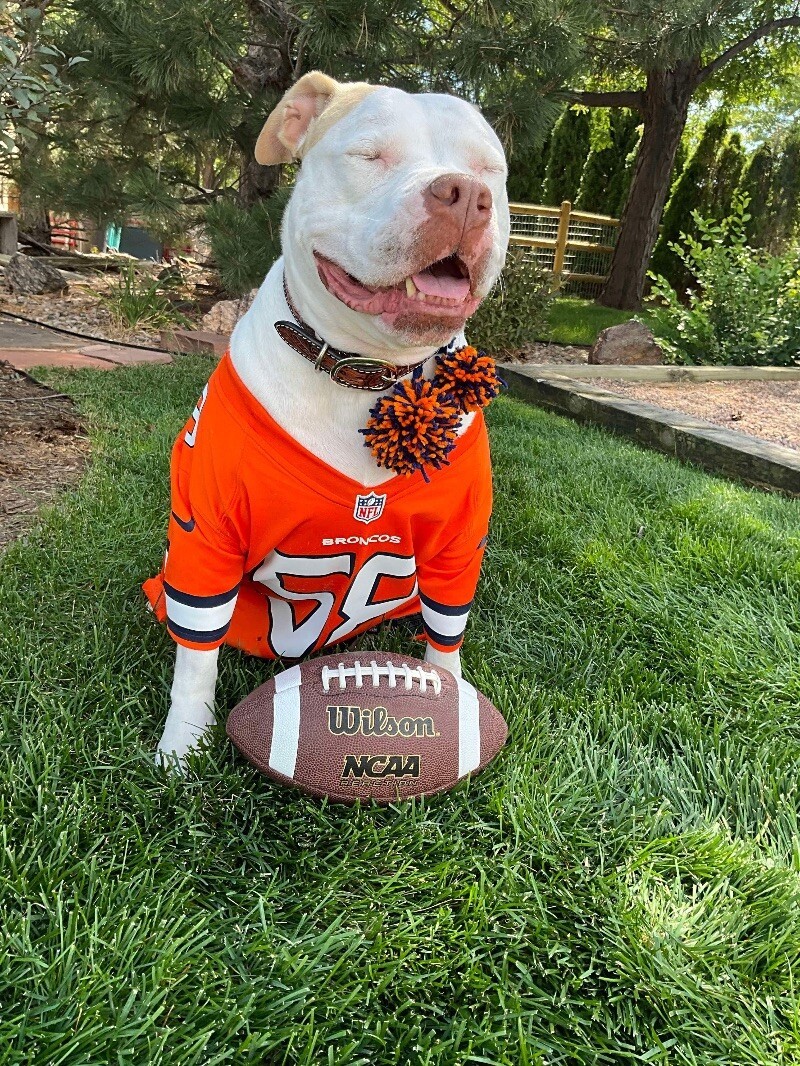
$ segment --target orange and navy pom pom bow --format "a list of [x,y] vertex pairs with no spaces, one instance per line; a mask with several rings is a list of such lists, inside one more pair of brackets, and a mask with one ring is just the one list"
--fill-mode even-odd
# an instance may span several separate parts
[[468,346],[438,356],[434,380],[423,379],[421,367],[410,377],[398,382],[389,395],[381,397],[371,411],[367,429],[360,430],[378,465],[404,475],[410,475],[419,470],[428,481],[426,467],[438,469],[449,463],[449,454],[456,445],[461,416],[487,406],[499,393],[504,384],[497,374],[494,359],[473,347]]

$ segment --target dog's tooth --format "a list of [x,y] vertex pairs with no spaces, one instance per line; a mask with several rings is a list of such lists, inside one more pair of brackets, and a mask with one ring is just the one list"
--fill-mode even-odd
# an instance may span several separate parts
[[406,290],[408,298],[414,298],[415,294],[417,291],[416,287],[411,277],[406,277],[405,282]]

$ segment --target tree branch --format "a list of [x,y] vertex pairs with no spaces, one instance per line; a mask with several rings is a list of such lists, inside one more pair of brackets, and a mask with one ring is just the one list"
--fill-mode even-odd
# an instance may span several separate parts
[[701,85],[725,65],[759,40],[776,32],[781,29],[789,27],[800,27],[800,15],[795,15],[773,20],[756,28],[744,38],[724,51],[721,55],[701,69],[697,77],[697,86]]
[[645,101],[645,95],[643,91],[570,91],[563,94],[570,102],[579,103],[589,107],[624,107],[642,111]]

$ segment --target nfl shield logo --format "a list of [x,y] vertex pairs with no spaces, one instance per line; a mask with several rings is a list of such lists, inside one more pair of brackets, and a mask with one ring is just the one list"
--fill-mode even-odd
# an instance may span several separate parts
[[378,495],[374,493],[370,493],[366,495],[358,495],[355,502],[354,515],[355,519],[366,524],[367,524],[381,517],[387,499],[387,495]]

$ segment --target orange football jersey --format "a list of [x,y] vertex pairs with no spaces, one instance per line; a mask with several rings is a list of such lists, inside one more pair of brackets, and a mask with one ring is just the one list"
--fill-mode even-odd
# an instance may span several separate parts
[[483,416],[478,412],[450,455],[450,464],[424,478],[421,473],[395,478],[375,488],[365,487],[324,463],[291,438],[247,391],[227,354],[213,373],[193,413],[175,442],[171,464],[171,509],[167,552],[161,573],[143,584],[152,608],[177,642],[193,649],[213,649],[224,642],[259,656],[296,658],[350,638],[386,619],[421,612],[427,641],[444,652],[459,648],[479,575],[491,509],[491,474],[488,440]]

